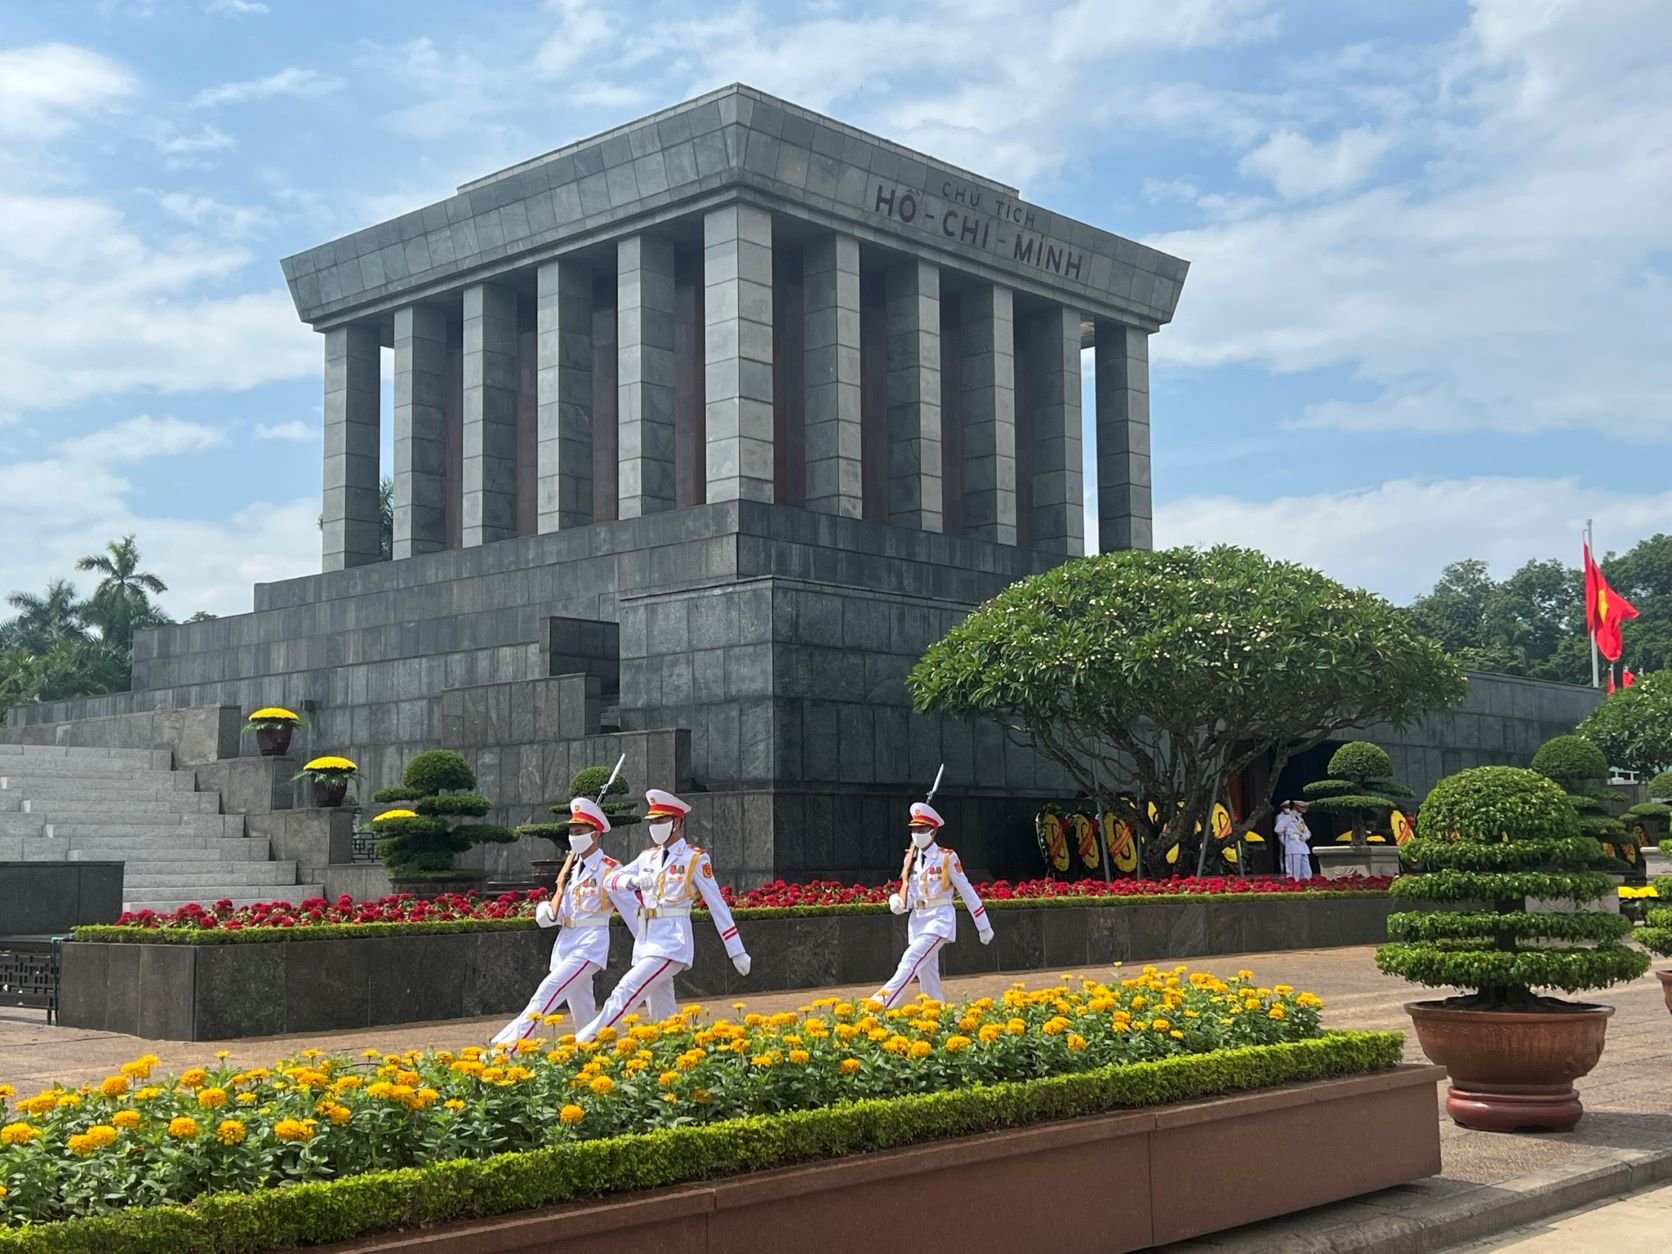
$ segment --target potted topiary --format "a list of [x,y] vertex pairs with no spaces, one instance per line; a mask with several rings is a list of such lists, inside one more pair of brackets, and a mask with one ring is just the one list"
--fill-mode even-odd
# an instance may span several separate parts
[[389,870],[394,891],[429,897],[469,888],[480,881],[483,873],[456,868],[455,856],[481,843],[508,843],[517,837],[505,826],[462,821],[487,815],[493,803],[476,793],[477,779],[465,757],[452,750],[432,750],[418,754],[406,765],[400,785],[379,790],[373,800],[401,808],[380,814],[371,821],[378,838],[375,851]]
[[1591,900],[1612,888],[1608,858],[1594,839],[1581,834],[1575,808],[1558,784],[1529,769],[1493,766],[1470,769],[1439,781],[1421,808],[1417,837],[1403,848],[1418,871],[1396,879],[1390,892],[1405,901],[1437,903],[1451,909],[1393,914],[1388,923],[1390,942],[1377,950],[1379,969],[1423,985],[1473,990],[1462,996],[1406,1004],[1424,1052],[1451,1075],[1446,1110],[1460,1126],[1492,1131],[1569,1130],[1583,1113],[1573,1081],[1595,1067],[1613,1008],[1537,995],[1533,989],[1557,989],[1572,993],[1631,980],[1647,969],[1647,957],[1622,942],[1632,925],[1621,915],[1596,912],[1534,913],[1526,909],[1527,898]]
[[[1652,778],[1647,785],[1647,801],[1630,807],[1622,817],[1630,828],[1633,841],[1640,853],[1645,846],[1661,846],[1672,823],[1672,771],[1663,771]],[[1639,857],[1639,866],[1643,866],[1643,859]]]
[[[1661,876],[1655,882],[1658,904],[1647,911],[1646,926],[1637,931],[1636,938],[1655,955],[1672,958],[1672,876]],[[1655,971],[1663,989],[1663,995],[1668,1011],[1672,1013],[1672,969]]]
[[335,808],[342,805],[350,783],[358,777],[356,763],[342,756],[326,755],[309,760],[293,779],[311,781],[313,803],[316,807]]
[[[1556,782],[1568,796],[1578,816],[1581,834],[1593,838],[1613,862],[1611,870],[1622,878],[1631,875],[1634,866],[1642,866],[1641,857],[1624,822],[1609,811],[1614,799],[1605,786],[1609,771],[1607,759],[1598,747],[1584,736],[1572,734],[1552,738],[1539,748],[1532,760],[1532,769]],[[1612,885],[1601,903],[1603,908],[1618,909],[1618,898]]]
[[1334,752],[1327,766],[1328,778],[1305,786],[1303,794],[1310,802],[1310,811],[1332,814],[1348,824],[1352,851],[1320,847],[1315,849],[1323,873],[1354,871],[1370,874],[1398,874],[1398,849],[1386,842],[1386,837],[1378,837],[1379,849],[1371,849],[1367,834],[1374,825],[1389,826],[1392,811],[1413,795],[1411,789],[1393,778],[1391,757],[1380,747],[1368,741],[1354,741],[1344,744]]
[[306,725],[304,720],[292,711],[279,707],[264,707],[253,712],[247,718],[244,731],[255,735],[259,754],[263,756],[282,757],[288,752],[295,729]]
[[[611,767],[589,766],[576,773],[570,782],[567,797],[559,804],[549,808],[558,821],[523,824],[514,829],[517,837],[547,839],[560,848],[567,848],[569,802],[573,797],[582,796],[597,800],[608,782],[608,791],[599,803],[611,825],[612,831],[635,825],[641,821],[626,778],[618,775],[610,784]],[[531,859],[531,873],[544,886],[554,886],[564,860],[558,859]]]

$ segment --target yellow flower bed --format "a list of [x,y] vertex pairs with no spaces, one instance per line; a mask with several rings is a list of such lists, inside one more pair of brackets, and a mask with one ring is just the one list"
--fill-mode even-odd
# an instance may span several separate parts
[[1657,889],[1651,885],[1636,886],[1620,885],[1617,890],[1619,898],[1623,900],[1658,899]]
[[154,1079],[155,1056],[138,1058],[98,1084],[49,1090],[26,1098],[0,1089],[0,1224],[50,1220],[152,1203],[181,1202],[214,1190],[244,1190],[700,1122],[1084,1071],[1116,1064],[1318,1037],[1320,999],[1282,985],[1260,987],[1246,971],[1231,979],[1146,967],[1136,975],[1104,982],[1066,978],[1058,986],[950,1006],[925,1000],[885,1013],[876,1002],[822,998],[794,1012],[755,1014],[736,1004],[737,1018],[704,1023],[694,1007],[660,1024],[629,1019],[583,1046],[570,1035],[535,1036],[510,1050],[367,1052],[357,1059],[308,1050],[266,1068],[198,1067],[170,1079]]

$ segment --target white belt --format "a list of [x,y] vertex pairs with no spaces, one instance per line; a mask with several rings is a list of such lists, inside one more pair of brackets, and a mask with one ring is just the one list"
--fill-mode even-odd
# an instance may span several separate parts
[[914,908],[920,911],[925,911],[953,905],[953,898],[949,895],[922,900],[914,904]]
[[650,920],[661,918],[689,918],[692,908],[688,905],[678,905],[676,906],[663,906],[644,909],[640,913],[641,919]]
[[569,921],[566,926],[571,929],[584,929],[605,928],[610,925],[611,917],[608,913],[580,916]]

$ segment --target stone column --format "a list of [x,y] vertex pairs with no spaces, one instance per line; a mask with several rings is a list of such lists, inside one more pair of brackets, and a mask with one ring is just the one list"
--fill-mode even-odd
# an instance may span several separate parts
[[1081,340],[1079,311],[1057,305],[1030,317],[1028,329],[1033,448],[1033,511],[1031,542],[1034,548],[1076,556],[1083,554],[1083,485],[1081,421]]
[[1150,405],[1148,367],[1148,331],[1114,322],[1098,320],[1095,333],[1095,402],[1096,408],[1099,551],[1153,548],[1150,442]]
[[674,356],[674,247],[672,241],[642,234],[618,241],[618,518],[625,519],[672,509],[676,504],[674,416],[675,379]]
[[374,327],[348,324],[325,331],[325,354],[322,569],[328,571],[381,561],[379,490],[380,424],[379,334]]
[[1017,541],[1016,456],[1013,302],[1011,289],[990,285],[963,293],[959,302],[962,341],[963,467],[963,532],[968,536],[1013,546]]
[[565,259],[543,263],[537,271],[537,292],[538,532],[543,533],[590,524],[593,520],[592,435],[593,396],[592,273],[586,262]]
[[888,518],[892,524],[937,532],[942,529],[939,270],[931,263],[908,260],[889,269],[886,278],[888,481]]
[[491,284],[468,286],[463,293],[462,546],[470,548],[517,535],[515,489],[518,359],[516,294],[511,289]]
[[773,387],[773,306],[772,223],[769,211],[735,202],[706,213],[704,223],[705,398],[707,502],[742,499],[772,502],[775,486]]
[[396,310],[394,322],[394,479],[393,558],[401,559],[446,548],[444,479],[446,430],[444,406],[448,325],[444,311],[421,305]]
[[805,402],[806,508],[858,519],[863,513],[862,462],[859,244],[856,238],[833,233],[804,246]]

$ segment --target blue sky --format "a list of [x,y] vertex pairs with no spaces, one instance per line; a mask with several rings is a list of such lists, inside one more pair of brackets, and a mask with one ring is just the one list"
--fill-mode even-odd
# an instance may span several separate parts
[[1450,560],[1481,555],[1503,574],[1530,557],[1575,556],[1577,528],[1594,515],[1604,550],[1671,527],[1672,363],[1667,327],[1672,295],[1672,11],[1660,0],[1075,0],[923,0],[919,3],[537,0],[443,4],[417,0],[63,0],[0,10],[0,590],[38,587],[109,537],[134,530],[175,614],[248,609],[251,583],[318,569],[320,349],[284,293],[277,258],[448,194],[458,183],[727,82],[740,80],[1020,186],[1027,198],[1191,260],[1178,317],[1152,341],[1157,543],[1248,542],[1405,601]]

